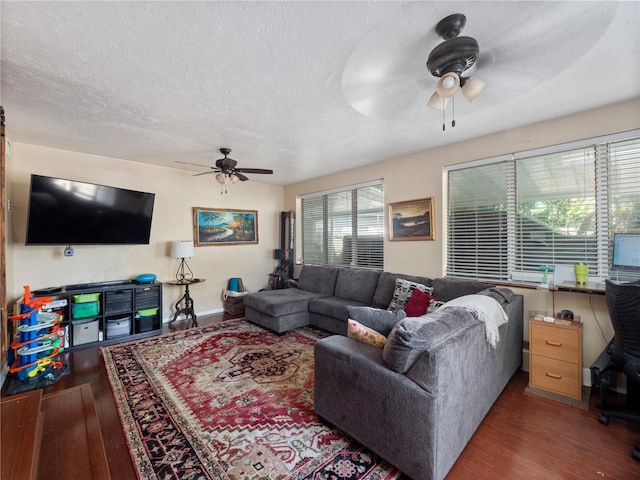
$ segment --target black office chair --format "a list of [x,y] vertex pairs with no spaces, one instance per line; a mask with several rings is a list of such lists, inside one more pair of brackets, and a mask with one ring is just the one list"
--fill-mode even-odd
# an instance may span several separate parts
[[[616,418],[640,422],[640,414],[630,414],[629,411],[640,413],[640,282],[619,284],[606,280],[605,293],[607,305],[614,332],[614,338],[607,349],[610,359],[606,367],[600,376],[600,398],[596,406],[602,409],[602,413],[598,419],[601,424],[608,425],[611,418]],[[627,394],[625,404],[611,404],[607,402],[610,385],[610,372],[623,372],[627,379]],[[640,443],[635,448],[632,454],[636,460],[640,460]]]

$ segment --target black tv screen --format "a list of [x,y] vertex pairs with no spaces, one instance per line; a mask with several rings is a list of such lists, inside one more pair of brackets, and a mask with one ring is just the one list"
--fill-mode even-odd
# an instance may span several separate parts
[[87,244],[100,245],[149,244],[155,194],[32,174],[31,180],[27,224],[26,245],[76,245]]

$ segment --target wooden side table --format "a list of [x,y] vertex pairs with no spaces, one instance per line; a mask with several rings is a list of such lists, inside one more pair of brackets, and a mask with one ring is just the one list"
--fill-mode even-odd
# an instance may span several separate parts
[[[195,284],[204,282],[206,279],[184,279],[186,280],[170,281],[166,283],[178,286],[185,286],[185,294],[176,302],[175,307],[176,312],[173,318],[169,323],[170,324],[176,321],[180,314],[184,314],[186,319],[191,318],[194,327],[198,327],[197,318],[194,309],[194,303],[192,298],[190,297],[189,286]],[[184,302],[184,308],[180,307],[182,302]]]
[[530,319],[529,324],[530,358],[530,377],[529,382],[531,386],[580,400],[582,395],[582,324],[578,322],[557,320],[553,323]]

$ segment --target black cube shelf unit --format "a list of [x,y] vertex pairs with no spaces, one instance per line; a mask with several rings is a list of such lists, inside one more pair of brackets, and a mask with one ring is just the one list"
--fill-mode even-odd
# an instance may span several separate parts
[[65,349],[116,341],[123,341],[162,332],[162,282],[140,283],[128,280],[115,281],[69,285],[33,291],[35,297],[52,297],[52,302],[43,307],[43,311],[50,311],[58,313],[63,316],[64,337]]

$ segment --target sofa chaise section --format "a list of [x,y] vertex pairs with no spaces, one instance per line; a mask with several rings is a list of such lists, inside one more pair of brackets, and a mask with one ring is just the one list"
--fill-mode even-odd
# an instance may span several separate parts
[[302,271],[296,287],[292,288],[275,290],[265,290],[250,294],[244,296],[245,317],[250,321],[278,333],[284,333],[290,330],[309,325],[310,321],[309,310],[309,303],[314,299],[333,295],[338,272],[338,268],[333,268],[313,266],[305,266]]

